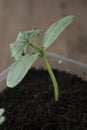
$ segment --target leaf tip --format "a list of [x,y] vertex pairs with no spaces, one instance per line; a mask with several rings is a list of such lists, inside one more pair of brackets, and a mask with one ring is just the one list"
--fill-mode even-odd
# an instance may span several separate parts
[[12,83],[8,81],[10,80],[7,79],[7,87],[12,88],[15,86],[11,84]]

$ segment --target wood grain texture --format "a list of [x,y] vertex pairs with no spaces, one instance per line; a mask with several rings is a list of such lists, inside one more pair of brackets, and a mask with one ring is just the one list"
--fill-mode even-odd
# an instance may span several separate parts
[[[27,30],[31,30],[33,27],[37,27],[43,31],[43,32],[54,22],[64,16],[73,14],[74,16],[75,14],[76,18],[72,25],[68,28],[64,32],[55,42],[54,46],[51,46],[48,50],[73,59],[77,60],[84,63],[87,63],[87,17],[87,0],[6,0],[0,0],[0,72],[2,71],[9,66],[12,62],[11,58],[10,60],[9,48],[9,44],[15,40],[17,35],[19,31]],[[39,39],[40,40],[35,41],[39,43],[40,41],[41,35]]]

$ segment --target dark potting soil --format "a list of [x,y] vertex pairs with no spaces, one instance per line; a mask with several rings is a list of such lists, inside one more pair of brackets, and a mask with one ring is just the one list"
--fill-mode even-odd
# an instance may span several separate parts
[[54,69],[54,73],[58,81],[59,85],[59,87],[60,97],[58,102],[55,102],[54,97],[54,91],[51,80],[48,74],[48,72],[42,69],[40,70],[31,69],[22,82],[16,87],[12,89],[8,88],[4,90],[4,91],[0,93],[0,107],[2,107],[6,109],[5,115],[6,119],[6,121],[0,126],[0,130],[87,130],[87,81],[85,81],[75,75],[72,75],[68,73],[55,70]]

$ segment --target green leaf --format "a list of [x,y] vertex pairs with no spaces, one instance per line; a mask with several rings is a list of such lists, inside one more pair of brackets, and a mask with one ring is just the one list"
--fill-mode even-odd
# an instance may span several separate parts
[[27,41],[26,43],[18,41],[17,41],[15,42],[11,44],[10,43],[11,56],[14,60],[17,60],[22,56],[26,54],[26,49],[28,45]]
[[5,121],[5,117],[4,116],[0,116],[0,125]]
[[5,110],[4,108],[0,108],[0,116],[2,116],[4,114]]
[[18,36],[17,37],[17,41],[21,41],[22,43],[22,41],[25,42],[30,42],[40,34],[40,30],[36,28],[32,29],[34,30],[29,31],[19,32]]
[[30,42],[39,35],[40,31],[41,30],[35,29],[34,29],[30,31],[19,32],[19,33],[15,42],[14,42],[10,45],[11,55],[14,60],[17,60],[22,56],[26,54],[26,48],[28,47],[29,43]]
[[74,18],[74,16],[67,16],[63,18],[54,23],[53,25],[49,27],[44,36],[42,40],[42,47],[44,47],[44,49],[47,49],[56,39],[64,30],[73,20]]
[[7,78],[7,86],[11,88],[15,87],[20,81],[21,83],[21,81],[24,77],[32,65],[37,59],[39,55],[38,53],[32,53],[30,54],[26,54],[26,55],[21,57],[19,60],[14,63],[9,72]]

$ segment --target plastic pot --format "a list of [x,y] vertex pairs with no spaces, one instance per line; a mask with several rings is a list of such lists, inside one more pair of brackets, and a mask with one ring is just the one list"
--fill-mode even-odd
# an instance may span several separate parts
[[[71,59],[61,56],[57,54],[51,53],[46,53],[47,57],[48,60],[52,68],[58,69],[62,71],[63,70],[67,72],[75,74],[85,80],[87,80],[87,65]],[[8,72],[10,68],[9,66],[7,69],[0,73],[0,91],[1,91],[6,88],[6,79]],[[34,67],[38,69],[39,68],[44,68],[45,70],[45,67],[41,59],[39,57],[38,61],[37,61],[33,64],[33,68]]]

